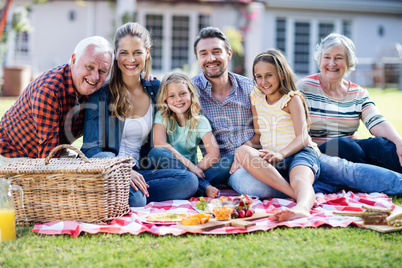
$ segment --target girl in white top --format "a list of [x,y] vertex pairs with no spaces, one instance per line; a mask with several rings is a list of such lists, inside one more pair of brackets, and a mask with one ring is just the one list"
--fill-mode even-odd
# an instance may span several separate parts
[[[300,92],[296,90],[293,78],[293,72],[287,63],[285,57],[280,51],[272,49],[257,56],[253,64],[253,75],[256,86],[250,96],[251,101],[255,134],[260,136],[261,151],[246,145],[241,146],[236,152],[235,158],[241,166],[257,179],[295,199],[298,203],[293,208],[275,213],[272,218],[278,221],[284,221],[304,217],[308,217],[315,200],[315,195],[312,185],[315,179],[319,174],[319,151],[308,134],[308,114],[304,100]],[[289,182],[283,177],[289,177]]]

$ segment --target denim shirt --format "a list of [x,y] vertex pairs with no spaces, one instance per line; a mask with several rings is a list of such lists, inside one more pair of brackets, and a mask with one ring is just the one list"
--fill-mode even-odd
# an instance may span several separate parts
[[[250,78],[229,72],[229,76],[232,86],[229,94],[222,104],[212,96],[212,85],[202,73],[192,78],[193,82],[196,86],[200,96],[199,100],[204,113],[210,122],[213,132],[217,140],[219,147],[221,156],[233,155],[237,148],[249,140],[254,136],[253,118],[251,109],[251,105],[249,96],[253,88],[253,82]],[[203,154],[207,152],[201,147]]]
[[[111,113],[109,105],[110,103],[110,94],[109,83],[107,83],[98,90],[98,91],[91,95],[85,107],[85,114],[83,140],[82,151],[86,156],[90,158],[96,154],[102,152],[111,152],[118,156],[121,140],[125,122],[119,119]],[[151,82],[141,78],[141,82],[145,90],[150,97],[152,104],[156,104],[156,98],[160,85],[160,81],[155,79]],[[147,156],[152,144],[152,130],[140,151],[140,164],[146,165],[146,161],[144,162],[143,158]]]

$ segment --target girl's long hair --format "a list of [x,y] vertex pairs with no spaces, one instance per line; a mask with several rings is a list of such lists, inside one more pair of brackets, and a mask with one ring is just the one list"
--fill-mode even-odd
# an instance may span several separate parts
[[172,83],[185,84],[187,87],[191,95],[191,104],[188,110],[186,111],[185,116],[190,124],[189,129],[189,136],[186,138],[190,139],[191,133],[196,133],[196,128],[200,120],[199,116],[201,112],[201,106],[199,100],[199,96],[196,88],[188,76],[182,73],[178,72],[172,72],[165,75],[162,80],[159,92],[157,96],[157,102],[158,108],[161,112],[162,123],[166,130],[167,134],[171,135],[175,130],[177,126],[177,121],[176,114],[169,108],[166,100],[168,92],[167,86]]
[[[111,93],[111,101],[110,108],[113,115],[117,117],[121,120],[128,116],[133,107],[129,100],[129,94],[128,90],[123,81],[122,76],[122,72],[118,66],[117,57],[115,57],[111,73],[109,84],[110,89]],[[121,39],[127,36],[136,37],[140,38],[143,42],[146,49],[150,49],[152,45],[150,35],[147,29],[137,23],[130,22],[123,25],[118,28],[115,34],[114,40],[115,52],[119,50],[119,44]],[[147,79],[151,71],[151,67],[152,63],[151,54],[145,62],[144,70],[145,72],[144,77]]]
[[[254,67],[259,62],[265,62],[273,64],[276,68],[278,74],[280,85],[279,92],[284,95],[292,91],[297,91],[294,78],[296,76],[292,69],[287,62],[285,57],[282,52],[276,49],[270,49],[266,51],[257,55],[253,62],[253,75],[254,83],[258,89]],[[301,95],[301,97],[305,112],[307,125],[307,128],[310,129],[310,119],[309,115],[308,108],[304,99]]]

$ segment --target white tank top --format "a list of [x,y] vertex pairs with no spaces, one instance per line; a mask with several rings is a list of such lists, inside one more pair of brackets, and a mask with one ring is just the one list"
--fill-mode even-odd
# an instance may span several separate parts
[[125,119],[124,125],[120,147],[118,156],[130,156],[134,158],[134,162],[138,165],[140,157],[140,151],[145,139],[146,139],[152,128],[153,122],[153,105],[151,104],[148,110],[146,115],[140,118],[132,119]]

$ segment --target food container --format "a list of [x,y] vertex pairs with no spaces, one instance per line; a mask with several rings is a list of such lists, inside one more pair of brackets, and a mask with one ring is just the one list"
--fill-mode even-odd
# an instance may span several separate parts
[[[24,201],[23,206],[19,193],[14,193],[15,217],[18,225],[22,225],[60,221],[77,221],[90,223],[105,224],[116,218],[123,216],[129,212],[129,186],[132,168],[131,157],[101,158],[88,159],[81,151],[70,145],[60,145],[53,150],[46,159],[28,159],[0,167],[0,176],[11,181],[13,185],[17,185],[22,188]],[[56,152],[65,148],[75,150],[81,158],[68,158],[52,159]]]
[[220,205],[218,206],[213,209],[213,213],[214,217],[218,220],[223,221],[231,219],[231,215],[234,209],[232,206],[225,204],[224,205]]

